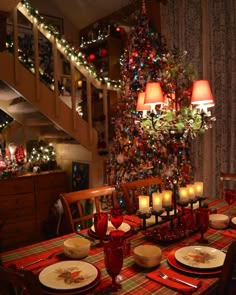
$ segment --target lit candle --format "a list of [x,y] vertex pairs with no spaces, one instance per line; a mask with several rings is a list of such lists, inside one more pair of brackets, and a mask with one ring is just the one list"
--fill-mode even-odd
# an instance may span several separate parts
[[164,190],[163,192],[163,196],[162,201],[163,207],[167,207],[172,205],[172,191],[170,190]]
[[156,211],[160,211],[162,208],[162,193],[158,193],[154,192],[153,194],[152,192],[152,199],[153,209]]
[[196,196],[202,197],[203,195],[203,182],[196,182],[194,183],[195,187],[195,190]]
[[189,197],[189,199],[192,200],[195,198],[195,185],[194,184],[191,184],[187,185],[187,186]]
[[183,202],[188,202],[189,198],[188,188],[186,187],[180,187],[179,189],[179,193],[180,201]]
[[138,195],[139,201],[139,211],[142,213],[149,213],[150,209],[149,208],[149,196],[144,195],[140,195],[139,197]]

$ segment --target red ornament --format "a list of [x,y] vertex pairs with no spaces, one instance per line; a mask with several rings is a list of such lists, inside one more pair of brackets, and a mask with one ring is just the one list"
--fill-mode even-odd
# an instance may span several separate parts
[[107,49],[103,48],[101,50],[101,56],[106,56],[107,54]]
[[96,54],[90,54],[88,58],[90,61],[94,60],[96,56],[94,55]]

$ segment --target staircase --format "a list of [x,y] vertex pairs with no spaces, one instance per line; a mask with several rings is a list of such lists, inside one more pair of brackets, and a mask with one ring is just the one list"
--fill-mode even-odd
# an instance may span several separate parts
[[[15,9],[13,14],[14,40],[14,49],[13,54],[7,51],[0,52],[0,108],[13,117],[18,124],[22,124],[25,127],[33,127],[39,130],[41,137],[46,138],[61,138],[65,140],[74,140],[82,145],[90,151],[96,150],[97,146],[97,131],[92,127],[91,86],[102,89],[104,93],[104,99],[107,99],[108,86],[101,83],[91,73],[90,69],[80,64],[69,55],[60,45],[56,37],[49,34],[46,29],[34,22],[32,17],[28,14],[27,10],[20,2]],[[74,81],[74,77],[75,69],[80,72],[86,78],[87,88],[87,121],[82,118],[76,109],[76,92],[72,83],[71,95],[70,100],[66,102],[60,94],[58,89],[59,75],[58,59],[61,54],[66,58],[70,64],[71,74],[71,80]],[[27,68],[19,60],[17,20],[17,9],[32,23],[33,27],[32,35],[34,39],[35,50],[34,55],[34,70],[31,71]],[[49,87],[42,82],[40,78],[39,67],[39,58],[38,39],[39,32],[45,36],[52,45],[53,51],[53,73],[54,87]],[[104,122],[108,127],[108,119]],[[114,91],[119,89],[110,87]],[[106,100],[103,106],[107,106]],[[104,130],[109,130],[106,126]],[[108,138],[108,133],[105,137]]]

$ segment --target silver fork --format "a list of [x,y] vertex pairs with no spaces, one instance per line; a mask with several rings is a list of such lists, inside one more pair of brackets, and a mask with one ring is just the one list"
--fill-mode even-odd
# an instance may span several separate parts
[[170,280],[178,282],[189,286],[194,288],[198,288],[198,285],[195,285],[180,279],[172,277],[169,276],[160,271],[158,271],[161,278],[162,277],[164,279],[170,279]]
[[56,255],[60,253],[54,253],[56,252],[52,253],[47,257],[45,258],[41,258],[37,260],[30,262],[21,266],[20,265],[20,269],[23,269],[34,264],[36,264],[40,262],[49,260],[55,256]]

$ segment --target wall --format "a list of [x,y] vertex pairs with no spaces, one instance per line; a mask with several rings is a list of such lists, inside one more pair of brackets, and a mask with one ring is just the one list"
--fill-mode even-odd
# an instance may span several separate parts
[[71,191],[72,183],[72,161],[89,164],[89,187],[94,187],[99,186],[104,184],[104,174],[103,170],[104,166],[104,158],[96,155],[95,160],[92,156],[92,153],[87,150],[82,146],[78,144],[73,144],[59,143],[54,145],[57,157],[57,163],[63,170],[67,172],[68,180],[67,178],[69,188]]
[[31,7],[38,10],[40,15],[40,13],[52,16],[59,17],[63,19],[64,29],[64,36],[66,36],[66,39],[69,43],[70,39],[72,43],[79,46],[79,32],[75,26],[74,27],[68,19],[66,19],[62,12],[55,7],[51,1],[43,0],[28,0],[28,3],[29,1]]

